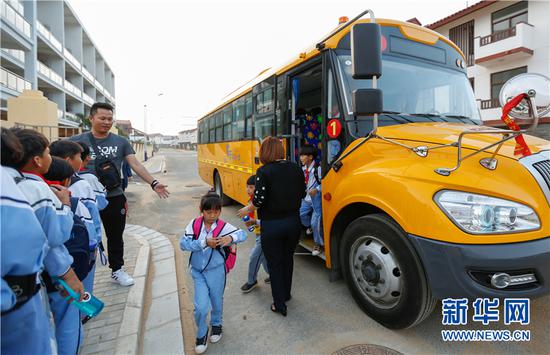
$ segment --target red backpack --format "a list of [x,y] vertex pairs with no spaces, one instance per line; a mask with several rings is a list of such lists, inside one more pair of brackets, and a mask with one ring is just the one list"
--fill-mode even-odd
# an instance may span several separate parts
[[[232,270],[235,265],[237,256],[237,250],[236,245],[229,245],[231,246],[222,247],[225,253],[220,252],[220,248],[217,248],[218,252],[224,257],[225,261],[225,269],[227,274]],[[193,232],[193,239],[198,239],[203,223],[203,218],[202,216],[195,219],[192,224]],[[226,224],[222,219],[218,219],[217,224],[212,233],[213,238],[218,238]],[[230,234],[234,232],[234,231],[221,236],[222,237]]]

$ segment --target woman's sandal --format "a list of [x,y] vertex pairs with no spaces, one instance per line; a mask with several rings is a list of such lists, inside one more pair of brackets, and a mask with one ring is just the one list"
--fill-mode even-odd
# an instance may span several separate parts
[[272,304],[270,309],[271,309],[272,312],[276,313],[280,313],[281,315],[286,317],[287,316],[287,312],[286,308],[283,310],[277,310],[274,304]]

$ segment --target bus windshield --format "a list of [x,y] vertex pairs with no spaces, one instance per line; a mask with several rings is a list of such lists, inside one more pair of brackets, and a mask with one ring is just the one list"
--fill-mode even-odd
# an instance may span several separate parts
[[[427,121],[454,122],[473,124],[481,124],[481,119],[469,81],[463,73],[436,65],[426,64],[420,61],[387,55],[384,54],[382,64],[382,75],[377,82],[378,86],[383,92],[383,106],[389,117],[382,117],[381,125],[388,125],[409,122],[423,122]],[[344,99],[348,114],[352,118],[351,94],[355,89],[364,88],[372,88],[372,80],[357,80],[352,78],[352,66],[351,57],[349,53],[337,55],[341,79],[344,89]],[[364,135],[369,132],[356,132],[357,135]],[[391,116],[395,117],[393,124]],[[366,130],[369,125],[365,125]]]

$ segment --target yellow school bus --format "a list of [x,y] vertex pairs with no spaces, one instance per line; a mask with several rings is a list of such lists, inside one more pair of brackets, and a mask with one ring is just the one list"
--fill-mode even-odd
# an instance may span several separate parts
[[[434,31],[406,22],[378,19],[379,33],[373,48],[368,34],[361,36],[360,27],[375,21],[357,18],[340,25],[325,38],[284,65],[268,69],[232,93],[218,106],[199,120],[198,168],[202,179],[213,186],[227,204],[233,200],[245,205],[248,200],[245,190],[246,179],[259,167],[258,151],[261,139],[269,134],[284,139],[288,160],[298,161],[297,150],[302,144],[318,144],[322,177],[324,257],[332,279],[344,277],[354,298],[367,315],[389,328],[406,328],[417,324],[429,315],[438,299],[489,297],[537,297],[550,292],[550,145],[548,141],[524,135],[532,154],[525,157],[514,155],[516,132],[481,127],[480,116],[466,72],[464,55],[454,43]],[[359,73],[362,63],[372,64],[373,58],[379,58],[381,73],[365,77]],[[306,125],[312,120],[318,123],[317,131]],[[384,107],[373,113],[368,105]],[[301,244],[309,249],[311,241],[302,240]],[[317,141],[309,141],[312,130]]]

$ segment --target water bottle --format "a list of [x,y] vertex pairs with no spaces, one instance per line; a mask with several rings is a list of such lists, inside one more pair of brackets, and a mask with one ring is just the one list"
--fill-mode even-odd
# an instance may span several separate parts
[[91,294],[85,291],[82,301],[78,301],[79,297],[79,294],[70,288],[66,283],[66,282],[59,278],[54,278],[54,281],[60,284],[67,291],[69,295],[66,299],[68,300],[72,299],[74,301],[70,303],[78,308],[82,313],[91,318],[97,316],[101,312],[104,307],[104,303],[100,300]]
[[[247,215],[242,218],[243,222],[248,222],[250,219],[251,218]],[[253,232],[255,230],[255,226],[253,225],[252,225],[248,227],[248,231],[251,232]]]

